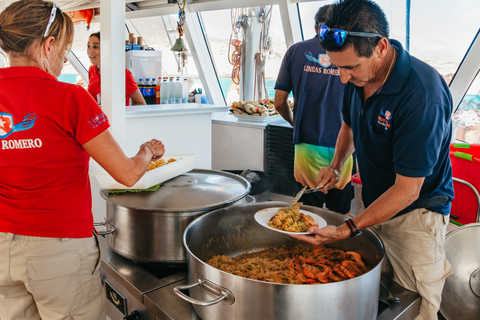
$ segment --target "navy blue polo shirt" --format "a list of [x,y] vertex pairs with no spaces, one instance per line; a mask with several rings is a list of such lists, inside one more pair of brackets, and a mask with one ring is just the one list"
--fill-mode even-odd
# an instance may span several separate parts
[[[452,111],[452,99],[448,86],[435,69],[407,53],[398,41],[390,40],[391,44],[397,49],[398,56],[390,76],[382,87],[363,103],[363,88],[348,83],[345,90],[343,112],[345,123],[352,127],[355,148],[363,186],[363,201],[367,207],[395,183],[396,174],[411,177],[425,177],[419,199],[431,198],[436,195],[446,195],[451,200],[444,205],[427,209],[444,214],[449,214],[454,194],[449,150],[452,131],[451,115]],[[399,213],[410,211],[415,206],[411,206]]]
[[276,81],[275,88],[287,92],[293,91],[294,103],[293,117],[294,123],[294,144],[305,143],[320,146],[334,148],[339,131],[342,124],[342,99],[345,85],[341,83],[338,69],[330,63],[330,59],[320,44],[317,36],[312,39],[296,43],[289,48],[285,54]]

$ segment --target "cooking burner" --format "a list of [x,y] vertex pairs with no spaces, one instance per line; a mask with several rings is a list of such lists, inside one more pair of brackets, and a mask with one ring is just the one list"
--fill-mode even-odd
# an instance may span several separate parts
[[178,273],[187,272],[187,264],[177,264],[155,263],[149,263],[134,261],[141,268],[147,271],[158,279],[166,278],[167,277]]

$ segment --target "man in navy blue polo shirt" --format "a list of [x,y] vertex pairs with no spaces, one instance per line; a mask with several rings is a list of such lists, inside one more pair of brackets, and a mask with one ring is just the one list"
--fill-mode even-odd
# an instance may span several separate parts
[[[281,65],[275,86],[275,108],[293,127],[293,141],[295,145],[294,176],[297,182],[297,191],[306,186],[314,189],[317,185],[316,181],[320,169],[330,166],[333,157],[335,145],[338,133],[342,124],[342,116],[341,111],[343,94],[345,86],[341,81],[339,75],[339,70],[331,64],[327,54],[320,44],[319,38],[316,36],[311,39],[296,43],[287,50]],[[323,207],[324,203],[328,209],[344,214],[349,212],[352,195],[352,188],[350,182],[353,163],[350,157],[343,166],[339,184],[326,195],[320,192],[303,195],[300,200],[305,204]],[[315,30],[318,34],[317,26],[322,22],[326,20],[332,5],[324,5],[318,10],[315,16]],[[293,114],[288,103],[288,96],[292,90],[294,101]]]
[[[335,4],[329,19],[318,29],[321,42],[331,60],[339,69],[342,82],[347,83],[343,103],[344,122],[339,133],[331,168],[337,170],[355,149],[363,186],[363,199],[366,209],[353,219],[338,227],[330,226],[322,229],[311,227],[310,231],[315,236],[296,236],[296,238],[316,244],[330,243],[360,234],[362,229],[370,227],[378,233],[385,245],[386,257],[393,268],[394,280],[406,289],[419,293],[422,298],[420,312],[416,320],[437,319],[445,278],[453,272],[445,256],[444,243],[453,193],[453,186],[449,150],[452,127],[451,123],[452,101],[449,89],[442,77],[431,67],[407,53],[398,41],[389,40],[389,27],[384,13],[375,2],[364,0],[345,0]],[[330,190],[338,179],[329,169],[322,169],[316,182]]]

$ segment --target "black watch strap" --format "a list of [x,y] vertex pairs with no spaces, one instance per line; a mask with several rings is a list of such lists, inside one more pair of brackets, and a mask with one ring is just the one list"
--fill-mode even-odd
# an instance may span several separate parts
[[351,232],[350,238],[351,237],[355,237],[361,234],[362,234],[362,230],[361,232],[354,223],[352,219],[350,218],[348,218],[345,222],[348,226]]

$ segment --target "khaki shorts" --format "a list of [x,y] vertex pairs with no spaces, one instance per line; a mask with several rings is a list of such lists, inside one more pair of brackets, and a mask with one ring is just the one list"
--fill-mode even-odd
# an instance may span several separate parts
[[105,310],[106,296],[102,285],[99,271],[100,263],[100,251],[96,237],[77,239],[48,238],[16,235],[9,233],[0,233],[0,319],[7,320],[27,319],[32,320],[40,319],[57,320],[69,319],[90,320],[106,319]]
[[419,293],[422,298],[420,314],[416,319],[437,319],[437,314],[440,307],[442,292],[446,277],[454,272],[445,255],[444,244],[449,216],[437,213],[422,208],[413,210],[403,215],[371,227],[380,237],[385,245],[386,257],[393,268],[394,274],[394,281],[406,289]]

